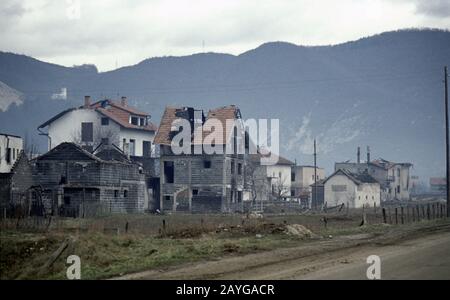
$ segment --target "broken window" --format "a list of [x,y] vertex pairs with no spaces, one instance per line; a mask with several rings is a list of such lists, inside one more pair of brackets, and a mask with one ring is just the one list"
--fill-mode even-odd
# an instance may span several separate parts
[[119,197],[119,190],[114,190],[114,197],[117,198]]
[[198,189],[193,189],[192,192],[193,195],[198,195]]
[[140,126],[145,126],[146,125],[145,122],[145,118],[140,118]]
[[6,155],[5,159],[8,165],[9,164],[11,163],[11,148],[7,148],[6,151]]
[[211,161],[209,160],[204,160],[203,164],[204,162],[204,168],[207,169],[211,168]]
[[143,141],[143,156],[146,157],[150,157],[151,155],[151,142],[149,141]]
[[136,149],[135,144],[136,146],[136,141],[134,139],[130,139],[130,147],[129,151],[131,156],[135,156],[136,154]]
[[107,138],[103,138],[102,137],[101,142],[103,145],[108,145],[109,143],[109,139]]
[[295,195],[295,189],[291,189],[291,196],[294,197]]
[[164,175],[165,183],[174,183],[174,162],[172,161],[165,161],[164,164]]
[[133,115],[130,119],[130,123],[133,125],[134,125],[138,126],[139,124],[139,118],[134,116]]
[[242,191],[237,191],[237,201],[238,203],[242,202]]
[[231,174],[234,174],[235,168],[235,164],[233,160],[231,160]]
[[295,180],[295,172],[292,172],[291,175],[291,181],[294,182]]
[[238,175],[241,175],[242,173],[242,164],[240,163],[238,163]]
[[128,190],[124,190],[123,193],[123,197],[126,198],[128,197]]
[[81,138],[82,142],[93,142],[93,123],[91,122],[83,122],[81,125]]
[[101,120],[101,125],[106,126],[110,125],[109,124],[109,118],[105,117],[102,117]]

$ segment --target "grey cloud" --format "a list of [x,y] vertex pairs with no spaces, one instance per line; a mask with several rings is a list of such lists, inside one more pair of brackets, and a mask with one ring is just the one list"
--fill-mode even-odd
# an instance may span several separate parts
[[14,17],[21,16],[27,11],[24,7],[22,2],[4,0],[0,5],[0,16],[3,17]]
[[433,17],[444,18],[449,18],[450,16],[450,1],[448,0],[416,0],[416,11],[417,13]]

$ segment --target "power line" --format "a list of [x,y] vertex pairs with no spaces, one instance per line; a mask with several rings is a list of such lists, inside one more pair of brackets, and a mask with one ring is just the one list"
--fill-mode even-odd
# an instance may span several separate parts
[[[298,85],[301,83],[344,82],[350,83],[359,82],[369,84],[368,80],[371,84],[374,80],[389,80],[389,81],[405,79],[429,79],[434,80],[433,78],[429,77],[427,72],[422,72],[408,75],[379,74],[360,76],[326,78],[311,78],[289,81],[267,82],[241,83],[233,84],[197,85],[173,87],[132,88],[126,89],[120,89],[122,93],[130,94],[151,93],[193,93],[219,91],[252,91],[256,90],[280,88],[287,89],[298,89],[303,87]],[[84,89],[68,89],[69,94],[74,95],[84,94],[86,90],[92,93],[100,93],[104,94],[108,91],[104,89],[98,90]],[[20,92],[28,95],[51,94],[56,92],[53,90],[28,90]],[[117,88],[115,91],[111,90],[110,93],[117,94]]]

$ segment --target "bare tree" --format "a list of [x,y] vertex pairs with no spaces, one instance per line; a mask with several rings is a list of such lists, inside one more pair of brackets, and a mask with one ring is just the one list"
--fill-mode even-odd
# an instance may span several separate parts
[[285,197],[289,196],[290,191],[289,190],[289,186],[287,183],[287,178],[286,176],[282,176],[274,179],[272,179],[276,182],[272,182],[273,190],[273,195],[277,198],[275,199],[280,200]]

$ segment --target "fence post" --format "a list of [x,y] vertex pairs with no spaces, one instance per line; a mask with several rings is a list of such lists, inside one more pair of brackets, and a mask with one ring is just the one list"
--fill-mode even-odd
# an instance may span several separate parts
[[398,209],[399,208],[395,207],[395,224],[398,225]]
[[410,211],[409,207],[410,209],[409,205],[407,205],[406,210],[406,223],[410,223],[411,222],[410,218],[410,214],[409,209]]
[[430,205],[428,202],[427,207],[427,219],[430,220]]
[[424,205],[421,205],[422,211],[422,219],[425,219],[426,218],[425,209]]
[[403,226],[404,222],[404,209],[402,205],[401,210],[401,223]]
[[388,214],[389,220],[389,224],[393,224],[392,220],[391,209],[392,208],[388,207]]
[[386,209],[384,208],[382,208],[383,222],[385,225],[387,223],[386,214]]
[[163,230],[163,234],[165,234],[166,230],[166,222],[164,218],[162,221]]

